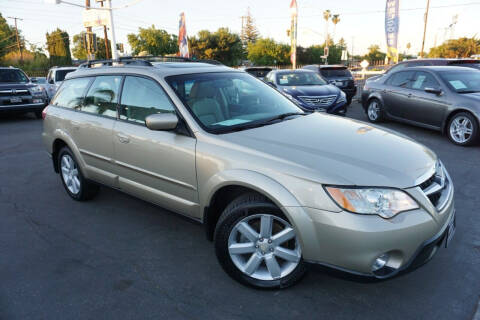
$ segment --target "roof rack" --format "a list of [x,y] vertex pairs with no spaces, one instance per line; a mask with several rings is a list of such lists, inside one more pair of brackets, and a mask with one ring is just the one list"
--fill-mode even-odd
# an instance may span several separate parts
[[205,63],[215,65],[224,65],[220,62],[215,60],[203,59],[194,59],[176,56],[125,56],[117,59],[101,60],[90,60],[86,62],[79,65],[79,68],[86,68],[99,67],[119,65],[149,66],[153,66],[152,62],[194,62]]

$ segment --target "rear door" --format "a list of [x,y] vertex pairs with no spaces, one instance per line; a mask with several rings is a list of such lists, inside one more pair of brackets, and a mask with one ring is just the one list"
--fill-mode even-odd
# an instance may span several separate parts
[[432,73],[424,71],[417,71],[411,83],[409,102],[404,105],[404,115],[406,119],[415,121],[424,124],[437,127],[441,127],[445,115],[448,107],[447,98],[446,100],[444,94],[440,95],[425,92],[425,88],[442,89],[444,93],[445,91]]
[[404,106],[409,102],[409,98],[411,82],[415,73],[414,71],[401,71],[393,74],[386,80],[384,87],[382,91],[382,95],[385,109],[389,115],[400,118],[404,118]]
[[119,184],[120,188],[139,197],[158,204],[173,211],[189,215],[194,215],[198,213],[198,204],[195,158],[196,139],[173,131],[152,131],[145,126],[145,118],[149,115],[156,113],[175,113],[175,107],[161,86],[154,80],[149,78],[133,76],[126,76],[122,91],[119,113],[120,118],[115,125],[113,134],[114,140],[116,171],[119,177]]

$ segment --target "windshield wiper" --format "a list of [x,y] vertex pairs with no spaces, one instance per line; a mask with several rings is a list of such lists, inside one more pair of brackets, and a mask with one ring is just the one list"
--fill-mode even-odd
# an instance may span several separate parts
[[286,113],[275,116],[262,121],[254,122],[236,127],[232,127],[218,130],[216,130],[216,133],[225,133],[241,131],[249,129],[261,127],[272,123],[273,122],[277,121],[282,120],[288,117],[298,115],[307,115],[311,113],[307,112],[289,112],[291,113]]
[[476,93],[480,92],[480,90],[466,90],[462,91],[456,91],[460,94],[464,94],[465,92],[465,94],[472,93]]
[[267,119],[261,122],[262,124],[266,124],[279,120],[283,120],[288,117],[298,115],[305,115],[308,113],[302,112],[288,112],[290,113],[286,113],[275,116]]

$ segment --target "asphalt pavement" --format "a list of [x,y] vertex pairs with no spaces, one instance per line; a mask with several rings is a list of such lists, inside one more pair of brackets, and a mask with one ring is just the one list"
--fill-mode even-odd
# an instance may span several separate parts
[[[213,245],[205,239],[203,227],[199,224],[117,191],[105,187],[93,201],[81,203],[71,200],[63,189],[58,175],[54,174],[51,163],[44,151],[41,140],[42,121],[30,116],[0,116],[0,319],[282,319],[479,319],[477,311],[480,293],[480,146],[468,148],[454,146],[440,133],[390,122],[383,125],[412,137],[435,151],[448,169],[456,187],[457,231],[450,247],[439,251],[432,261],[415,271],[384,281],[367,281],[316,267],[297,285],[286,290],[264,291],[247,288],[230,279],[222,270],[215,257]],[[356,103],[347,114],[352,117],[365,120],[361,107]]]

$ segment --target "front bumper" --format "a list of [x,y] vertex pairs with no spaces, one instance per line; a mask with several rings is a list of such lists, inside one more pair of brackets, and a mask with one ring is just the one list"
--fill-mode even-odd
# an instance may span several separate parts
[[47,104],[46,100],[43,100],[43,102],[39,103],[24,104],[6,105],[0,105],[0,112],[4,111],[7,112],[28,112],[39,111],[43,110],[46,106]]
[[[303,257],[306,262],[324,265],[333,268],[359,275],[381,278],[391,277],[404,270],[416,267],[431,259],[446,237],[449,224],[454,218],[454,212],[453,189],[446,204],[440,212],[431,213],[423,206],[419,209],[401,213],[390,219],[384,219],[376,216],[352,214],[344,211],[338,212],[332,212],[309,208],[288,208],[294,211],[301,210],[312,220],[308,223],[304,222],[295,223],[302,245]],[[385,252],[391,256],[388,265],[392,269],[384,274],[372,273],[372,267],[374,260]],[[300,212],[290,212],[296,215],[300,217]]]

